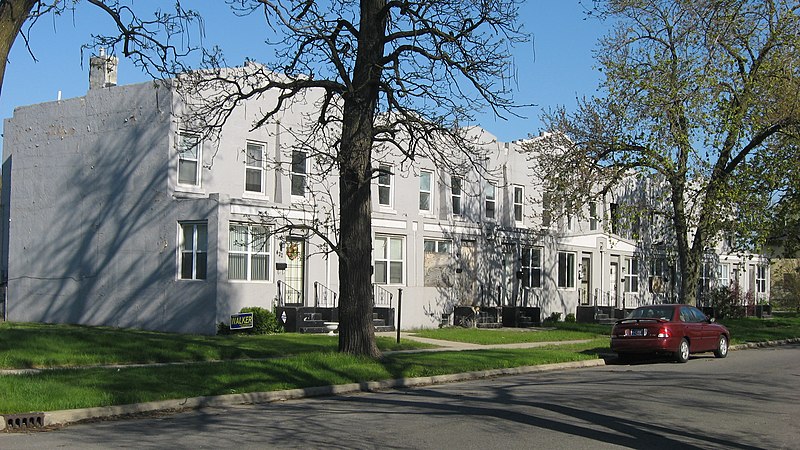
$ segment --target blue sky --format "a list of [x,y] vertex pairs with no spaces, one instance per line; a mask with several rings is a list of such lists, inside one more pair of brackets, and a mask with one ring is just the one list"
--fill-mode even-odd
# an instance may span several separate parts
[[[515,62],[519,74],[515,101],[519,104],[533,104],[537,106],[522,111],[526,118],[497,119],[488,114],[481,117],[479,124],[503,141],[520,139],[538,133],[542,125],[538,117],[542,109],[562,104],[574,108],[576,97],[594,95],[601,76],[594,66],[592,53],[597,41],[606,31],[606,25],[595,20],[585,20],[582,7],[577,0],[543,0],[526,2],[521,8],[521,22],[527,31],[533,35],[533,42],[515,49]],[[30,47],[37,61],[32,58],[22,39],[17,39],[10,54],[0,101],[0,119],[10,118],[15,107],[56,100],[59,92],[64,99],[85,95],[88,85],[88,54],[81,55],[81,45],[89,42],[91,33],[109,29],[111,21],[90,5],[82,1],[76,11],[40,19],[30,36]],[[187,7],[213,9],[205,18],[206,42],[220,44],[230,65],[241,65],[246,57],[262,60],[261,54],[269,50],[259,36],[259,23],[256,16],[245,21],[235,17],[222,7],[223,2],[217,0],[216,7],[204,0],[200,3],[184,2]],[[125,60],[120,60],[118,84],[127,84],[145,81],[150,78]],[[148,13],[160,5],[166,8],[172,3],[167,1],[141,0],[135,5]]]

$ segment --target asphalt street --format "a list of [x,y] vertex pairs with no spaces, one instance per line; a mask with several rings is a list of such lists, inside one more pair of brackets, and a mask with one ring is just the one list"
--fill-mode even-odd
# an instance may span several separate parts
[[176,414],[72,425],[55,431],[0,434],[0,449],[81,448],[320,448],[443,449],[532,448],[573,449],[591,448],[706,449],[800,448],[800,430],[797,425],[800,413],[800,344],[770,348],[734,351],[724,360],[701,354],[683,365],[663,360],[641,361],[631,364],[522,375],[401,390],[221,408],[208,408]]

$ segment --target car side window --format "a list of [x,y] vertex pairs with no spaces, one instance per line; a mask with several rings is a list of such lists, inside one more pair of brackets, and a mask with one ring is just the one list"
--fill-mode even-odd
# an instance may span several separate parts
[[700,323],[705,322],[708,320],[706,315],[703,312],[696,308],[690,308],[692,312],[694,317],[694,321]]
[[680,311],[680,321],[683,322],[689,323],[694,321],[692,315],[688,307],[682,307]]

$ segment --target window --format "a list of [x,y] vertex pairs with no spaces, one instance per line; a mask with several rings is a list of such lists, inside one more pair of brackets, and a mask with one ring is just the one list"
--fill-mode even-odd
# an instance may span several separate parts
[[404,241],[402,237],[392,236],[376,236],[373,248],[374,272],[374,280],[376,284],[402,284],[404,279]]
[[228,278],[232,280],[265,281],[269,280],[270,250],[268,231],[264,226],[237,224],[231,224],[229,230]]
[[198,222],[188,222],[184,223],[180,223],[179,250],[180,254],[179,263],[179,279],[188,280],[199,280],[206,279],[207,253],[207,224]]
[[258,143],[247,142],[246,150],[245,173],[245,191],[250,192],[265,193],[265,165],[266,145]]
[[432,172],[428,171],[421,171],[420,174],[419,203],[419,211],[432,212]]
[[197,135],[181,131],[178,135],[177,149],[178,153],[178,183],[183,185],[200,186],[200,173],[202,158],[202,146]]
[[486,182],[484,189],[485,211],[485,217],[488,219],[496,219],[496,188],[494,184],[490,182]]
[[514,220],[519,223],[523,222],[524,191],[524,186],[513,186],[513,208]]
[[451,250],[451,241],[447,240],[434,240],[424,239],[424,252],[429,253],[450,254]]
[[424,273],[423,278],[424,282],[424,286],[444,288],[450,287],[453,276],[453,264],[451,258],[452,241],[446,240],[442,240],[424,239],[423,263]]
[[392,207],[393,204],[392,199],[393,195],[392,188],[392,167],[388,165],[379,165],[378,186],[379,205],[388,207]]
[[521,263],[522,275],[522,286],[525,288],[540,288],[542,279],[541,260],[542,262],[542,249],[537,247],[522,247],[522,259]]
[[307,154],[306,152],[294,150],[292,153],[291,178],[291,196],[305,197],[307,185]]
[[461,202],[462,198],[462,178],[455,176],[451,176],[451,190],[452,212],[453,215],[462,215],[462,206]]
[[615,203],[610,203],[610,214],[611,230],[610,230],[612,234],[618,234],[619,230],[619,218],[618,205]]
[[594,231],[598,229],[597,202],[589,202],[589,219],[590,231]]
[[722,263],[717,265],[717,287],[730,287],[730,264]]
[[766,266],[761,265],[756,267],[756,292],[760,294],[766,293]]
[[558,252],[558,288],[575,288],[575,260],[576,256],[574,253],[564,252]]
[[625,292],[638,292],[639,286],[639,282],[638,276],[639,272],[638,261],[633,258],[625,258],[626,263],[625,284]]

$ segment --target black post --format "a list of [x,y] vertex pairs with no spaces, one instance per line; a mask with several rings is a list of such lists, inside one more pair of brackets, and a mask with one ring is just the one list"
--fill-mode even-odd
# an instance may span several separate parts
[[399,345],[400,341],[400,328],[401,316],[402,294],[403,291],[401,287],[398,291],[398,305],[397,312],[396,335],[396,341]]

